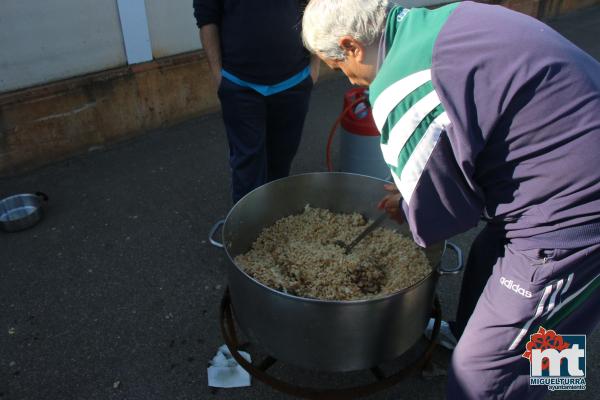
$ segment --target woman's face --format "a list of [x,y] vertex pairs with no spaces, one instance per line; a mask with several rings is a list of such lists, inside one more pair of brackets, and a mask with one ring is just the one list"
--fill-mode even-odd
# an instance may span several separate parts
[[375,74],[371,69],[369,65],[361,64],[352,58],[348,58],[345,60],[334,60],[321,57],[322,60],[331,68],[335,70],[341,70],[347,77],[352,84],[362,86],[368,87],[374,78]]
[[365,86],[369,86],[374,79],[376,74],[376,69],[374,60],[376,60],[376,49],[373,55],[373,49],[368,49],[349,35],[340,39],[340,47],[344,50],[345,56],[345,60],[337,60],[328,58],[322,54],[317,54],[331,69],[340,70],[345,74],[353,85]]

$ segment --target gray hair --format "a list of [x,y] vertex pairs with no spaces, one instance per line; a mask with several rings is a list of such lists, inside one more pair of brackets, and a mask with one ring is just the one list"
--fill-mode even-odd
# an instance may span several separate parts
[[345,60],[344,50],[339,47],[338,41],[343,35],[348,35],[359,41],[367,47],[379,38],[385,28],[386,17],[390,9],[398,3],[394,0],[311,0],[305,10],[302,22],[302,38],[305,46],[311,53],[319,53],[327,58],[335,60]]

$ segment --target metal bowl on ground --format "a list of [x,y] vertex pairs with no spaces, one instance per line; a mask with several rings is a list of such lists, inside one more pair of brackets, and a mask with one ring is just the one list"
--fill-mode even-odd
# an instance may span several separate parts
[[5,231],[12,232],[23,230],[34,226],[43,216],[43,204],[48,201],[48,195],[37,191],[35,194],[18,194],[0,200],[0,228]]
[[[234,261],[237,255],[247,252],[262,230],[284,217],[302,212],[306,204],[343,213],[359,212],[374,220],[380,212],[375,206],[384,194],[383,187],[385,181],[367,176],[344,173],[311,173],[284,178],[259,187],[244,197],[232,208],[224,222],[222,234],[224,248],[228,256],[228,281],[235,319],[246,336],[274,358],[302,367],[325,371],[349,371],[367,369],[400,356],[419,340],[430,317],[437,281],[440,274],[457,272],[463,267],[459,248],[450,244],[458,254],[459,264],[451,271],[441,271],[440,262],[447,244],[438,244],[424,249],[433,271],[421,281],[396,293],[372,299],[352,301],[336,301],[304,298],[280,292],[265,285],[245,273]],[[409,235],[407,227],[388,220],[383,225]]]

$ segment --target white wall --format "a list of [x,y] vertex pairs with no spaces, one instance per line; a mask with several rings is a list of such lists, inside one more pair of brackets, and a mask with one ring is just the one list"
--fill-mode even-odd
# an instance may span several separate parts
[[145,0],[148,19],[153,57],[157,58],[190,51],[201,48],[198,32],[193,14],[192,0]]
[[120,24],[115,0],[56,0],[50,1],[28,0],[0,0],[0,92],[3,92],[124,65],[126,61]]
[[[121,24],[116,0],[0,0],[0,93],[125,65],[127,61]],[[201,49],[191,0],[139,0],[144,2],[152,53],[140,61]],[[418,6],[445,3],[439,0],[399,0],[405,6]],[[126,3],[131,0],[118,0]],[[143,19],[138,23],[143,24]]]

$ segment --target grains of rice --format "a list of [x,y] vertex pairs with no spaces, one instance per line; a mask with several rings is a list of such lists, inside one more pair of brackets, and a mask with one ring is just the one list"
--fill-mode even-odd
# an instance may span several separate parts
[[359,243],[349,255],[345,255],[343,248],[334,243],[339,240],[349,244],[366,226],[368,222],[359,214],[338,214],[325,209],[313,208],[307,205],[301,214],[288,216],[279,220],[273,225],[264,229],[247,253],[236,256],[235,263],[251,276],[268,286],[281,291],[303,297],[333,300],[354,300],[371,298],[392,293],[412,285],[426,277],[432,271],[428,261],[422,250],[411,240],[390,229],[378,228]]

